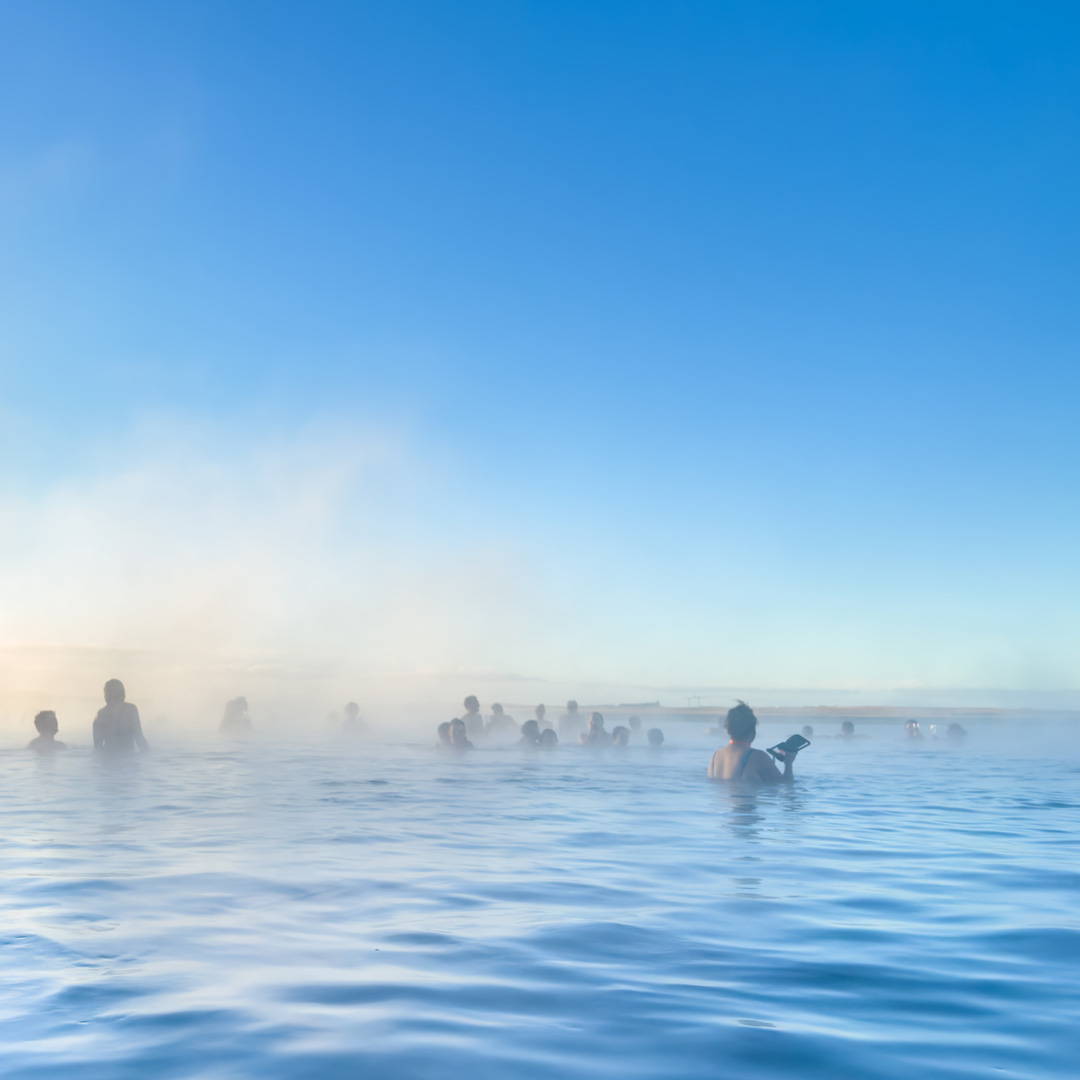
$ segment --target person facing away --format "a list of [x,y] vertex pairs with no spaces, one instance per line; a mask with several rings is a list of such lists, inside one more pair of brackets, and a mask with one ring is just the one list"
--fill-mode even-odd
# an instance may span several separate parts
[[631,715],[628,720],[629,730],[632,736],[635,738],[639,735],[642,724],[641,718],[636,715]]
[[809,739],[813,738],[814,732],[814,728],[810,725],[804,725],[801,731],[802,736]]
[[588,732],[580,734],[579,739],[581,744],[591,746],[606,745],[611,742],[611,735],[605,730],[603,716],[598,712],[592,712],[589,719]]
[[450,722],[450,745],[453,750],[460,752],[473,748],[473,744],[468,737],[468,732],[465,723],[462,719],[455,719]]
[[98,713],[93,723],[93,735],[95,750],[113,755],[133,754],[137,746],[144,753],[150,748],[143,734],[138,709],[134,704],[126,702],[124,685],[117,679],[110,679],[104,686],[106,705]]
[[491,705],[492,713],[486,728],[487,733],[496,735],[505,734],[509,732],[516,733],[518,729],[516,721],[504,712],[503,706],[497,702]]
[[709,766],[708,777],[713,780],[738,781],[763,785],[774,785],[783,782],[791,783],[793,779],[792,765],[795,754],[785,755],[783,774],[778,770],[771,757],[764,751],[752,749],[751,745],[756,735],[757,719],[751,708],[741,701],[727,712],[725,726],[730,736],[730,744],[715,751]]
[[342,730],[348,733],[355,734],[363,733],[367,731],[367,724],[360,712],[360,706],[355,702],[349,701],[344,708],[344,718],[342,724]]
[[855,730],[853,722],[849,721],[843,721],[841,725],[840,738],[842,739],[849,740],[855,738]]
[[630,729],[622,725],[618,725],[612,729],[611,737],[612,745],[616,747],[625,747],[629,745],[630,733]]
[[248,709],[248,704],[245,697],[241,696],[227,702],[222,720],[219,727],[219,731],[225,733],[251,732],[251,722]]
[[467,735],[472,736],[483,735],[485,728],[484,721],[480,711],[479,701],[476,696],[470,695],[464,700],[465,714],[461,719],[465,726]]
[[664,736],[662,730],[658,728],[652,728],[647,733],[647,739],[650,746],[655,749],[659,749],[664,744]]
[[542,703],[535,707],[534,713],[538,726],[541,731],[549,729],[554,730],[554,728],[550,721],[546,721],[546,708]]
[[34,724],[39,734],[28,745],[28,749],[46,754],[66,749],[66,744],[54,738],[58,731],[58,721],[54,710],[40,711],[35,717]]
[[576,700],[568,700],[566,710],[559,720],[559,736],[564,739],[578,736],[584,732],[585,724],[578,710],[578,704]]
[[550,750],[555,748],[558,742],[558,737],[553,727],[549,727],[541,731],[539,740],[537,745],[540,749]]
[[522,746],[535,747],[539,745],[541,732],[538,721],[533,718],[524,722],[521,727],[521,737],[518,744]]
[[451,749],[451,722],[445,722],[438,725],[437,731],[438,743],[438,748],[445,750]]

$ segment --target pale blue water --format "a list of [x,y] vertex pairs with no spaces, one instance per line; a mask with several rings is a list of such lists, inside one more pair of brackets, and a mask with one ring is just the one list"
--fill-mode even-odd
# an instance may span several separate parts
[[712,740],[670,732],[684,744],[653,757],[643,747],[603,758],[567,748],[550,755],[488,750],[458,761],[421,748],[159,743],[147,759],[110,769],[78,749],[51,763],[14,751],[0,755],[1,892],[0,1073],[7,1078],[250,1077],[594,1077],[899,1078],[1068,1077],[1080,1074],[1080,767],[1046,749],[1014,763],[975,734],[963,755],[935,746],[908,753],[894,731],[854,746],[819,741],[801,757],[798,787],[744,796],[703,780]]

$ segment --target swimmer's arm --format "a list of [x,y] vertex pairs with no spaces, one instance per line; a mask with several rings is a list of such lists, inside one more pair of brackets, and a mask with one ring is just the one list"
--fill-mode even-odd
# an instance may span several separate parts
[[133,735],[135,740],[141,751],[145,752],[149,749],[149,745],[144,735],[141,727],[141,723],[137,707],[132,704],[133,720]]
[[777,767],[771,756],[764,751],[756,751],[757,761],[757,776],[761,782],[771,785],[777,785],[783,783],[793,783],[792,762],[792,755],[786,755],[783,774]]

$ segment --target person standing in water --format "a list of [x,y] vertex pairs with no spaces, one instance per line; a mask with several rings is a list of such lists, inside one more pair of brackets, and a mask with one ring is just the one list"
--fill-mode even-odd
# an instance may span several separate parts
[[725,726],[730,736],[730,744],[715,751],[709,766],[708,777],[712,780],[737,781],[762,785],[773,785],[793,782],[792,764],[795,754],[785,755],[783,773],[778,769],[770,756],[764,751],[752,749],[751,745],[756,735],[757,719],[751,708],[741,701],[727,712]]
[[478,697],[470,695],[464,700],[465,714],[461,719],[465,726],[467,735],[472,736],[482,736],[485,732],[484,720],[480,712]]
[[568,700],[567,705],[567,711],[559,718],[559,735],[562,740],[575,739],[585,732],[585,724],[578,710],[578,704],[576,700]]
[[39,735],[29,743],[27,748],[36,752],[46,754],[67,748],[65,744],[55,738],[58,731],[58,722],[55,712],[51,710],[46,710],[38,713],[35,718],[34,723]]
[[536,721],[541,732],[549,729],[554,730],[553,724],[546,720],[546,708],[542,703],[535,707],[534,713]]
[[93,723],[93,735],[95,750],[112,755],[134,754],[136,747],[144,753],[150,748],[143,734],[138,709],[134,704],[126,702],[124,685],[117,679],[110,679],[104,686],[106,705],[98,713]]

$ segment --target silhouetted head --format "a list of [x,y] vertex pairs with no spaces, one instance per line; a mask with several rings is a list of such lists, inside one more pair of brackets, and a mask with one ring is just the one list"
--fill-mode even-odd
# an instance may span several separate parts
[[636,715],[629,716],[628,722],[630,731],[636,733],[640,730],[642,722],[640,717]]
[[602,715],[598,712],[591,712],[588,724],[588,729],[590,733],[598,733],[604,731],[604,720]]
[[450,741],[452,745],[464,747],[468,745],[467,729],[464,723],[461,719],[455,719],[450,722]]
[[522,725],[521,730],[522,739],[526,741],[535,743],[539,740],[540,730],[538,721],[534,719],[530,719],[525,721]]
[[814,733],[814,728],[810,725],[804,725],[801,733],[804,738],[812,738]]
[[553,729],[549,728],[542,731],[539,738],[539,746],[547,748],[552,748],[557,744],[558,740],[556,733]]
[[654,727],[647,732],[647,738],[650,745],[656,748],[664,743],[664,736],[662,730]]
[[497,717],[501,717],[503,714],[503,706],[499,703],[494,703],[491,707],[493,716]]
[[612,743],[616,746],[627,746],[629,742],[630,732],[628,728],[622,725],[618,725],[612,729]]
[[360,713],[359,705],[355,702],[349,701],[344,708],[344,712],[346,719],[354,720],[358,718]]
[[38,732],[44,735],[55,735],[58,731],[58,721],[55,713],[52,709],[39,712],[35,717],[34,724]]
[[104,696],[107,704],[121,703],[124,702],[126,696],[124,687],[121,681],[117,679],[109,679],[104,686]]
[[576,700],[569,700],[567,703],[567,713],[577,713],[578,709],[578,704]]
[[451,743],[451,722],[445,722],[438,725],[437,733],[440,746],[449,746]]
[[854,735],[855,731],[853,722],[849,721],[843,721],[841,727],[841,734],[845,736],[850,736]]
[[464,701],[464,705],[465,709],[468,714],[475,714],[479,712],[480,707],[478,697],[470,695]]
[[542,722],[546,715],[546,707],[542,704],[540,704],[535,707],[534,713],[538,722]]
[[747,742],[752,742],[756,734],[757,719],[751,708],[740,700],[737,705],[728,711],[725,722],[725,726],[732,739]]

